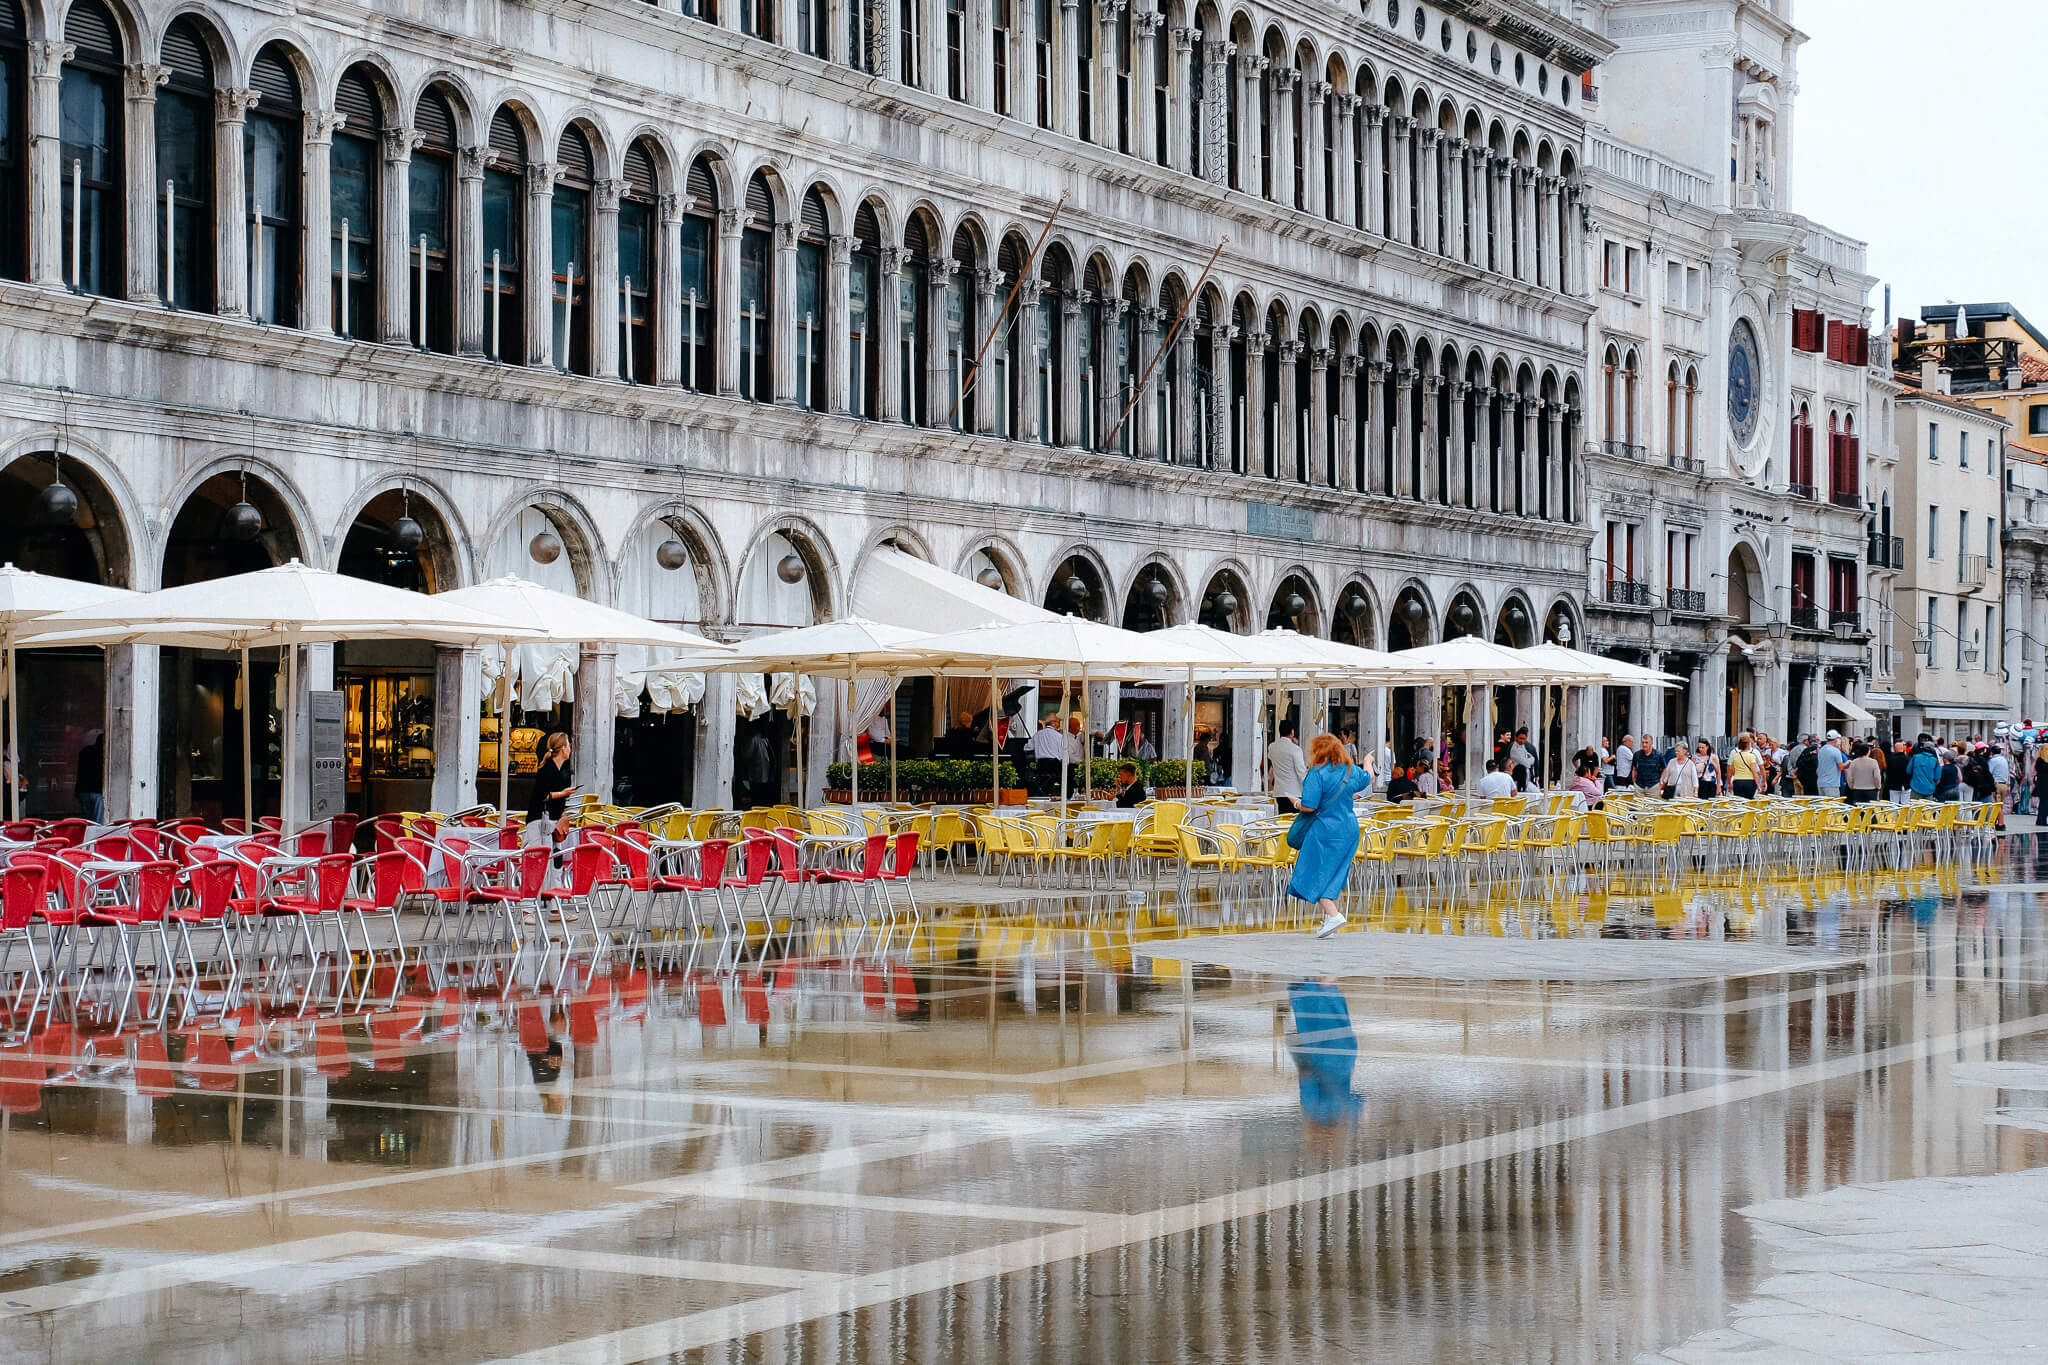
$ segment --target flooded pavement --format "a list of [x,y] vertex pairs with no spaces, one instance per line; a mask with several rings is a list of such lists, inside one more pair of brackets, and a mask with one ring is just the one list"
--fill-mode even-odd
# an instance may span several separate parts
[[[2048,1166],[2041,1095],[1983,1077],[1985,1063],[2048,1064],[2048,851],[2027,834],[1979,864],[1857,874],[1779,872],[1673,889],[1610,890],[1586,881],[1364,906],[1367,927],[1411,935],[1397,964],[1357,966],[1362,933],[1233,968],[1166,942],[1278,928],[1250,906],[1025,894],[965,882],[913,942],[757,964],[735,946],[662,971],[636,956],[442,949],[400,974],[386,965],[158,1026],[68,1007],[0,1056],[0,1358],[15,1360],[1291,1361],[1625,1361],[1723,1329],[1773,1272],[1743,1207],[1865,1183]],[[1514,964],[1533,950],[1590,962],[1680,937],[1739,957],[1688,956],[1681,972],[1616,978],[1608,967],[1531,979]],[[1458,970],[1435,976],[1414,949],[1453,940]]]

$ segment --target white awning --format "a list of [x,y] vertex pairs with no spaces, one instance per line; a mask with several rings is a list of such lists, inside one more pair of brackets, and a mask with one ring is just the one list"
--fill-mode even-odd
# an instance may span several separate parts
[[1057,620],[1058,614],[913,557],[886,545],[876,548],[861,566],[851,589],[852,616],[888,625],[937,634],[996,624],[1008,625]]
[[1877,720],[1874,714],[1846,698],[1840,693],[1829,691],[1825,693],[1825,701],[1829,710],[1840,713],[1850,720],[1863,723],[1873,723]]

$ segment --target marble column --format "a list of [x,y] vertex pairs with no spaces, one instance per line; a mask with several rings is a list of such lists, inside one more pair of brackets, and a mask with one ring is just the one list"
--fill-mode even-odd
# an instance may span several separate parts
[[1211,327],[1212,356],[1222,358],[1212,365],[1208,415],[1208,448],[1204,467],[1227,469],[1231,468],[1230,435],[1235,416],[1231,409],[1228,359],[1231,348],[1239,333],[1237,328],[1219,324]]
[[1518,428],[1517,458],[1515,463],[1516,513],[1525,516],[1533,515],[1536,509],[1532,466],[1537,448],[1537,423],[1540,401],[1532,395],[1525,395],[1519,400],[1520,422]]
[[[215,259],[217,263],[216,309],[222,316],[245,317],[249,314],[249,255],[250,215],[246,185],[244,147],[247,111],[259,102],[260,92],[246,89],[215,91],[215,152],[216,230]],[[156,212],[147,215],[154,236]]]
[[[466,147],[459,150],[457,193],[454,215],[451,268],[455,271],[456,350],[465,357],[480,357],[485,354],[482,243],[482,188],[488,148]],[[667,304],[676,292],[666,269],[674,257],[665,228],[660,250],[664,270],[657,287],[658,303]],[[665,319],[657,319],[657,338],[674,338],[673,326]]]
[[1551,401],[1544,404],[1549,456],[1546,472],[1545,515],[1552,520],[1565,520],[1564,492],[1565,470],[1569,455],[1564,446],[1564,408],[1561,402]]
[[1359,439],[1356,377],[1360,360],[1355,353],[1346,352],[1339,356],[1338,449],[1332,452],[1335,469],[1335,487],[1345,491],[1357,491],[1359,486],[1356,452]]
[[1197,116],[1192,99],[1194,51],[1198,30],[1178,25],[1172,30],[1171,40],[1173,44],[1169,71],[1170,87],[1167,116],[1170,121],[1166,139],[1167,166],[1207,179],[1204,169],[1193,165],[1192,144],[1192,120]]
[[1366,482],[1366,491],[1372,494],[1392,496],[1396,484],[1390,478],[1392,442],[1384,417],[1378,410],[1378,405],[1385,400],[1391,367],[1387,361],[1374,361],[1369,364],[1368,396],[1372,401],[1368,412],[1361,414],[1361,420],[1368,424]]
[[1445,181],[1446,254],[1456,261],[1464,262],[1470,260],[1466,236],[1466,220],[1469,180],[1467,165],[1468,141],[1460,136],[1448,139]]
[[1390,491],[1397,497],[1412,498],[1418,496],[1415,465],[1415,436],[1413,430],[1413,398],[1417,372],[1411,368],[1404,367],[1397,370],[1395,376],[1396,385],[1393,436],[1393,486]]
[[1475,491],[1473,505],[1495,513],[1500,512],[1499,489],[1499,463],[1495,445],[1495,414],[1496,390],[1483,385],[1475,389],[1474,480],[1483,487],[1484,492]]
[[1118,127],[1119,123],[1117,41],[1119,19],[1129,0],[1097,0],[1097,28],[1094,41],[1094,70],[1091,83],[1091,140],[1096,146],[1118,151]]
[[1175,464],[1194,465],[1199,463],[1200,443],[1197,432],[1200,411],[1195,380],[1196,331],[1192,305],[1169,342],[1165,343],[1161,367],[1172,366],[1173,384],[1168,410],[1173,426],[1172,438],[1167,453]]
[[1703,657],[1697,677],[1695,691],[1698,716],[1694,731],[1695,736],[1711,739],[1730,737],[1734,732],[1727,728],[1727,654],[1725,649],[1712,649]]
[[[478,805],[478,773],[481,755],[479,719],[482,703],[480,654],[477,649],[457,646],[435,646],[434,734],[434,771],[431,794],[435,810],[458,811]],[[492,805],[496,800],[495,786],[490,793]]]
[[1268,59],[1255,53],[1248,55],[1240,52],[1237,64],[1242,82],[1239,104],[1241,130],[1239,137],[1239,190],[1257,196],[1262,190],[1262,142],[1260,130],[1264,123],[1263,115],[1265,100],[1263,76],[1269,65]]
[[1517,235],[1522,260],[1520,278],[1526,282],[1534,282],[1537,278],[1537,254],[1539,250],[1537,172],[1534,167],[1526,164],[1519,169],[1519,201],[1520,225]]
[[1392,114],[1390,118],[1393,132],[1391,165],[1393,188],[1391,208],[1392,217],[1387,234],[1394,241],[1409,242],[1413,239],[1413,224],[1411,218],[1414,120],[1406,115]]
[[1079,49],[1078,37],[1079,29],[1078,0],[1060,0],[1059,27],[1056,46],[1052,54],[1053,72],[1054,112],[1057,131],[1071,137],[1078,137],[1079,119],[1078,57]]
[[948,352],[945,320],[947,316],[950,280],[960,267],[952,258],[935,256],[928,261],[925,308],[930,324],[926,330],[926,354],[918,360],[925,365],[927,390],[926,425],[935,428],[948,427],[953,417],[959,393],[952,375]]
[[534,162],[527,165],[525,186],[527,199],[524,229],[521,293],[525,324],[526,364],[546,368],[554,363],[552,344],[553,281],[552,276],[552,192],[559,169],[551,163]]
[[[579,301],[579,308],[587,305],[591,311],[591,376],[608,380],[622,375],[620,327],[622,316],[618,254],[618,223],[620,199],[626,187],[624,180],[605,180],[594,183],[590,199],[592,214],[587,298]],[[791,298],[794,292],[777,296]]]
[[721,210],[719,214],[719,241],[716,261],[717,283],[716,331],[717,391],[724,396],[739,396],[742,333],[739,316],[741,289],[740,255],[744,218],[743,210],[735,207]]
[[381,139],[381,221],[376,225],[378,270],[377,289],[379,315],[377,336],[384,344],[411,345],[413,275],[406,240],[410,219],[409,169],[412,150],[424,140],[409,128],[384,129]]
[[105,650],[106,705],[104,793],[108,820],[154,817],[168,812],[161,811],[158,776],[159,670],[161,651],[157,645],[114,645]]
[[1263,329],[1248,331],[1245,337],[1246,362],[1245,407],[1245,474],[1262,477],[1267,475],[1265,432],[1269,421],[1265,389],[1265,354],[1271,337]]
[[1463,380],[1453,379],[1449,381],[1448,410],[1448,453],[1446,459],[1448,484],[1444,491],[1444,499],[1450,506],[1468,509],[1472,504],[1470,500],[1471,475],[1465,425],[1465,398],[1470,389]]
[[1300,455],[1300,418],[1298,404],[1297,368],[1303,348],[1299,342],[1290,337],[1279,341],[1278,369],[1274,399],[1276,444],[1274,468],[1269,473],[1276,480],[1291,482],[1298,480],[1298,462]]
[[878,250],[880,281],[874,303],[874,334],[869,341],[869,363],[875,367],[877,398],[875,420],[905,421],[901,403],[902,382],[901,301],[902,248],[882,245]]
[[1325,172],[1325,114],[1332,87],[1328,81],[1313,81],[1306,85],[1305,113],[1306,123],[1303,139],[1305,165],[1303,169],[1304,200],[1302,206],[1305,211],[1319,217],[1331,217],[1329,208],[1331,187],[1330,179]]
[[798,396],[797,333],[799,322],[795,312],[797,292],[797,228],[793,222],[776,223],[773,230],[772,297],[773,316],[767,321],[770,328],[771,391],[774,402],[780,406],[796,406]]
[[1192,167],[1193,172],[1212,184],[1230,186],[1229,161],[1229,140],[1232,135],[1229,120],[1228,82],[1233,79],[1230,66],[1236,44],[1206,38],[1200,45],[1202,130],[1199,165]]
[[614,771],[616,711],[615,700],[616,652],[612,645],[581,645],[573,714],[577,782],[584,792],[594,793],[600,802],[611,802]]
[[[161,269],[156,207],[162,184],[156,174],[155,115],[156,89],[168,81],[168,66],[141,63],[125,67],[124,162],[121,174],[124,193],[124,286],[119,294],[136,303],[157,303],[161,299],[155,286]],[[216,193],[224,187],[216,180]],[[217,256],[216,266],[225,265]]]
[[32,284],[58,289],[67,283],[69,267],[62,226],[66,171],[62,163],[62,140],[60,98],[62,67],[76,55],[75,45],[42,39],[29,44],[30,97],[28,106],[30,201],[29,273]]
[[[1055,377],[1058,384],[1059,422],[1059,444],[1072,448],[1082,448],[1082,396],[1078,370]],[[1069,290],[1060,296],[1058,324],[1060,331],[1056,353],[1067,359],[1067,367],[1072,370],[1077,356],[1081,324],[1082,300],[1078,291]]]
[[1334,171],[1334,180],[1330,190],[1329,214],[1336,222],[1348,226],[1357,226],[1357,164],[1355,159],[1357,110],[1360,102],[1358,96],[1346,93],[1335,94],[1335,129],[1331,160]]
[[1156,108],[1154,93],[1156,82],[1157,57],[1154,50],[1163,16],[1155,10],[1137,9],[1131,14],[1132,40],[1131,108],[1130,112],[1131,154],[1148,163],[1157,164],[1158,135],[1155,128]]
[[1489,153],[1489,220],[1492,227],[1492,240],[1489,261],[1491,270],[1510,278],[1514,273],[1512,228],[1509,220],[1511,200],[1509,181],[1512,163],[1507,157]]
[[1386,110],[1381,104],[1368,100],[1362,108],[1366,119],[1365,138],[1365,158],[1363,196],[1366,218],[1358,225],[1379,235],[1388,235],[1385,210],[1383,126]]
[[[975,327],[974,332],[963,337],[963,369],[972,364],[977,352],[982,354],[982,370],[977,374],[962,417],[962,427],[991,437],[999,431],[998,414],[1006,399],[1006,386],[1001,380],[1004,358],[1010,353],[998,331],[982,353],[983,340],[992,332],[1000,302],[997,296],[1004,277],[1000,271],[988,266],[974,267],[974,282],[976,294]],[[1009,428],[1014,434],[1014,421]]]
[[1419,227],[1416,244],[1422,251],[1434,254],[1441,250],[1441,238],[1438,228],[1437,204],[1439,189],[1437,175],[1438,151],[1440,140],[1437,130],[1418,126],[1414,136]]
[[1545,175],[1541,177],[1541,210],[1539,216],[1540,229],[1537,235],[1538,265],[1536,276],[1538,283],[1554,289],[1562,289],[1558,265],[1559,256],[1557,232],[1560,220],[1559,209],[1562,182],[1557,176]]
[[1039,325],[1039,308],[1044,285],[1038,278],[1026,278],[1019,288],[1015,308],[1018,328],[1024,344],[1017,350],[1023,371],[1015,380],[1017,399],[1012,428],[1018,440],[1035,443],[1044,439],[1040,424],[1039,369],[1043,361],[1040,348]]
[[736,675],[729,673],[706,674],[706,690],[697,708],[697,741],[691,798],[700,807],[730,808],[733,798],[733,775],[736,720]]
[[1272,200],[1284,206],[1297,207],[1298,203],[1295,193],[1295,110],[1294,91],[1301,78],[1301,72],[1290,66],[1275,64],[1271,71],[1271,96],[1270,117],[1273,151]]
[[331,150],[334,131],[345,124],[344,116],[331,112],[309,111],[302,116],[303,138],[302,164],[303,202],[303,227],[301,243],[302,314],[300,323],[307,331],[325,334],[334,330],[331,262]]
[[854,240],[850,234],[835,234],[828,238],[828,270],[825,330],[825,361],[827,377],[826,407],[828,411],[837,414],[848,413],[851,405],[850,304],[850,263]]
[[1151,380],[1141,386],[1139,382],[1158,351],[1165,314],[1161,309],[1146,306],[1138,309],[1134,352],[1130,359],[1130,374],[1134,391],[1119,403],[1119,412],[1129,404],[1130,414],[1126,421],[1131,427],[1131,452],[1137,459],[1156,460],[1160,453],[1160,439],[1156,395],[1163,380],[1162,367],[1153,366]]

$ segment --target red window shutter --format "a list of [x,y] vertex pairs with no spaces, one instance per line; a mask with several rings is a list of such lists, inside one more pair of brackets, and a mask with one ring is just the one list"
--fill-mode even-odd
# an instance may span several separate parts
[[1839,361],[1843,358],[1841,353],[1843,333],[1843,329],[1840,323],[1833,321],[1828,321],[1826,333],[1825,355],[1827,359]]
[[1820,349],[1817,337],[1819,329],[1819,314],[1814,310],[1797,308],[1794,312],[1793,343],[1795,349],[1811,352]]
[[1854,330],[1853,335],[1854,342],[1852,364],[1867,367],[1869,363],[1869,332],[1860,327]]

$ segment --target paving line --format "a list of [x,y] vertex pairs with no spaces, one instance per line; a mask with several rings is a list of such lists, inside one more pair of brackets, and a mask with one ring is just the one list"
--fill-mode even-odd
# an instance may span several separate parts
[[1529,1126],[1311,1176],[1277,1182],[1137,1215],[1110,1215],[1076,1226],[929,1261],[852,1277],[835,1284],[790,1291],[569,1342],[508,1359],[518,1365],[594,1365],[644,1360],[1167,1236],[1545,1148],[1575,1142],[1826,1082],[1889,1066],[2048,1030],[2047,1013],[1786,1070]]

